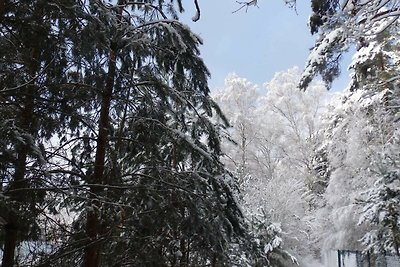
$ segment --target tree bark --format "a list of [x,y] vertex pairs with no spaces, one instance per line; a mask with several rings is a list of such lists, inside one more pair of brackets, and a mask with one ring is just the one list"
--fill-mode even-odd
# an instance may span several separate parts
[[[8,211],[7,222],[5,226],[5,237],[4,250],[2,262],[2,267],[13,267],[14,265],[15,250],[18,243],[18,235],[20,224],[17,213],[21,205],[17,204],[16,207],[11,207],[17,210],[16,211],[10,210]],[[23,98],[23,107],[20,112],[19,117],[20,117],[19,126],[25,133],[34,134],[32,122],[34,118],[34,100],[38,90],[32,81],[26,88]],[[24,188],[29,185],[25,182],[26,166],[29,149],[29,144],[25,143],[16,145],[16,152],[17,158],[14,167],[14,174],[12,182],[10,184],[10,189],[12,190]],[[28,64],[27,64],[31,77],[35,76],[39,67],[37,63],[38,53],[37,49],[33,49],[32,58]],[[18,203],[23,203],[26,201],[26,196],[19,193],[9,193],[10,198]]]
[[[96,149],[94,171],[89,183],[96,184],[104,184],[106,183],[104,175],[105,166],[106,152],[108,146],[109,132],[109,116],[116,72],[116,63],[117,47],[116,42],[111,42],[108,63],[108,72],[105,81],[105,86],[102,95],[100,114],[98,125],[99,128],[96,143]],[[94,186],[90,188],[90,196],[92,207],[88,209],[86,227],[86,232],[88,239],[89,239],[84,251],[83,267],[95,267],[99,266],[100,260],[100,242],[99,237],[101,233],[101,230],[99,226],[99,214],[96,208],[98,203],[97,196],[103,190],[98,187]],[[117,16],[121,22],[124,0],[119,0],[118,3]]]
[[[102,95],[102,99],[99,122],[99,127],[96,148],[94,172],[90,182],[94,184],[102,184],[104,181],[105,157],[106,151],[108,144],[109,113],[111,104],[116,68],[116,54],[114,50],[111,50],[109,57],[109,67],[106,79],[105,87]],[[97,202],[96,197],[100,191],[99,187],[92,187],[90,190],[90,197],[94,206],[89,210],[87,215],[86,232],[89,239],[89,243],[86,247],[84,255],[84,267],[97,267],[99,264],[99,246],[98,242],[99,228],[99,223],[98,212],[95,207]]]
[[1,266],[6,267],[10,267],[14,266],[15,249],[17,244],[17,233],[18,231],[15,224],[13,223],[7,223],[5,226],[5,239],[3,255],[2,264]]
[[217,258],[215,254],[214,253],[213,258],[211,264],[212,267],[216,267],[217,265]]

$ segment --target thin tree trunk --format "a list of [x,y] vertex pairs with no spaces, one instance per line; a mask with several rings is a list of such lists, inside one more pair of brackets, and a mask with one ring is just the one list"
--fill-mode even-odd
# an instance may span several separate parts
[[17,243],[17,233],[18,231],[15,224],[13,223],[8,223],[5,227],[5,239],[3,255],[2,264],[1,266],[6,267],[10,267],[14,266],[14,262],[15,250]]
[[[113,91],[116,72],[116,60],[117,48],[112,41],[108,61],[108,71],[105,82],[105,86],[102,94],[102,98],[98,128],[99,126],[96,148],[94,172],[90,180],[91,183],[96,184],[104,184],[106,180],[104,176],[106,153],[108,145],[109,134],[108,130],[109,126],[109,115]],[[103,190],[95,186],[90,188],[90,197],[93,205],[87,212],[86,233],[89,240],[84,252],[84,258],[83,267],[95,267],[99,266],[100,260],[100,242],[99,237],[101,233],[101,229],[99,227],[99,214],[96,208],[98,201],[96,200],[97,195]],[[117,5],[121,6],[117,10],[117,15],[120,21],[122,15],[124,0],[119,0]]]
[[[2,267],[14,267],[15,250],[18,243],[19,222],[18,215],[19,203],[24,203],[26,200],[26,196],[18,193],[9,193],[10,198],[18,203],[15,208],[17,212],[10,210],[7,215],[7,222],[5,226],[5,239],[2,263]],[[24,105],[19,115],[20,117],[19,126],[25,133],[34,134],[32,122],[34,118],[34,100],[37,93],[37,89],[33,82],[26,87],[26,94],[23,99]],[[12,182],[10,184],[10,190],[21,189],[29,185],[25,181],[27,158],[29,150],[29,144],[25,143],[16,145],[16,152],[17,158],[14,167],[14,174]],[[32,58],[28,65],[29,70],[31,77],[35,76],[39,67],[37,63],[38,53],[37,49],[33,49]]]
[[211,265],[212,267],[216,267],[217,265],[217,258],[215,254],[214,253]]
[[[102,95],[102,99],[99,122],[99,128],[96,149],[94,172],[90,182],[94,184],[102,184],[104,180],[105,158],[106,151],[108,144],[109,113],[111,104],[116,68],[116,52],[111,49],[109,59],[109,67],[106,79],[106,84]],[[99,225],[98,211],[94,208],[92,208],[88,211],[86,229],[87,235],[90,240],[85,250],[84,257],[84,267],[97,267],[99,263],[99,246],[98,242],[99,228],[98,223]],[[96,196],[101,190],[97,187],[92,187],[90,191],[90,196],[94,205],[96,202]]]
[[[26,173],[28,154],[31,149],[29,143],[26,139],[24,143],[16,144],[16,160],[14,164],[14,173],[12,181],[10,183],[10,192],[9,197],[17,203],[13,208],[15,211],[11,209],[7,211],[7,222],[5,226],[5,237],[2,263],[1,267],[11,267],[15,266],[15,251],[19,241],[18,239],[21,222],[18,213],[21,205],[29,201],[28,195],[13,192],[12,190],[21,189],[29,186],[25,179]],[[31,52],[25,64],[24,68],[26,68],[30,81],[23,90],[21,98],[22,106],[20,113],[16,116],[17,126],[25,133],[34,136],[37,132],[33,124],[35,108],[35,100],[39,92],[35,78],[39,72],[40,68],[40,59],[41,47],[34,44],[40,42],[42,36],[37,36],[39,42],[31,42],[31,40],[21,44],[21,47],[30,48]],[[41,25],[43,21],[43,10],[35,5],[34,18],[35,23]],[[1,0],[0,9],[0,22],[4,14],[6,6]],[[18,94],[16,97],[19,98]]]
[[186,241],[184,237],[182,237],[180,241],[180,250],[182,254],[180,261],[180,267],[187,267],[188,265],[186,261],[187,257],[186,259]]

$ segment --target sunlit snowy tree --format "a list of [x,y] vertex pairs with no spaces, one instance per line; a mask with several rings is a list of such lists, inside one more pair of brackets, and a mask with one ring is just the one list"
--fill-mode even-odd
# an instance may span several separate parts
[[[266,203],[271,203],[273,210],[272,216],[278,221],[282,222],[283,231],[287,234],[284,239],[289,248],[303,256],[307,254],[314,254],[317,246],[314,234],[315,229],[314,218],[309,216],[317,192],[316,188],[320,183],[320,178],[316,173],[312,162],[315,155],[315,150],[321,140],[318,133],[320,126],[320,117],[324,111],[327,98],[325,86],[318,82],[311,84],[308,92],[302,92],[298,90],[297,85],[301,76],[299,68],[293,68],[285,72],[277,73],[271,81],[265,84],[267,92],[259,113],[268,115],[264,129],[274,129],[276,140],[273,142],[279,159],[274,177],[270,180],[266,191],[271,193],[266,195]],[[306,248],[303,242],[307,242]]]
[[[332,104],[332,110],[327,116],[327,124],[325,141],[326,165],[329,170],[329,183],[326,194],[327,204],[324,217],[329,219],[332,227],[327,225],[325,233],[325,244],[327,249],[336,248],[368,250],[372,249],[376,252],[393,252],[397,253],[394,227],[397,223],[396,212],[387,213],[387,209],[395,203],[398,196],[395,189],[391,190],[397,179],[393,169],[397,169],[398,151],[397,134],[399,109],[398,104],[399,99],[398,78],[398,39],[397,22],[393,22],[391,26],[378,34],[369,36],[364,39],[365,44],[356,53],[350,66],[354,71],[351,83],[349,87],[350,91],[345,93]],[[358,242],[363,237],[364,243]],[[360,224],[359,217],[361,213]]]
[[[261,213],[260,207],[267,212],[272,222],[282,222],[284,246],[299,253],[309,253],[310,246],[304,247],[304,242],[313,243],[311,235],[312,225],[306,215],[308,209],[311,192],[316,183],[316,175],[311,163],[318,137],[319,117],[323,110],[325,94],[325,88],[319,83],[315,83],[306,94],[298,90],[297,86],[301,73],[297,67],[285,72],[279,73],[269,82],[265,84],[267,91],[263,96],[256,87],[245,79],[230,75],[226,81],[226,87],[218,91],[214,96],[232,124],[231,137],[238,145],[225,141],[223,147],[229,161],[233,159],[240,162],[243,149],[246,156],[246,178],[240,185],[245,211],[249,215]],[[243,139],[247,141],[245,146],[240,145]],[[234,164],[231,168],[236,169]]]
[[250,179],[255,169],[254,164],[254,155],[258,132],[258,118],[256,111],[260,97],[260,93],[258,88],[250,82],[243,78],[241,78],[235,74],[231,74],[226,78],[224,88],[213,93],[213,97],[219,104],[228,119],[229,123],[234,128],[228,129],[229,138],[234,142],[224,142],[224,149],[227,166],[236,174],[239,185],[243,185]]
[[354,66],[356,70],[361,69],[361,71],[355,72],[357,81],[354,86],[368,91],[373,94],[378,104],[370,114],[372,125],[375,130],[376,145],[370,159],[371,165],[369,169],[370,175],[374,180],[373,186],[364,192],[360,197],[363,210],[360,223],[367,222],[374,225],[375,229],[365,235],[363,239],[365,245],[376,252],[387,252],[399,255],[400,242],[399,233],[399,212],[398,208],[399,194],[399,134],[400,94],[398,78],[400,72],[399,65],[400,60],[399,45],[398,23],[396,22],[391,28],[381,33],[377,41],[372,41],[362,54],[356,58]]

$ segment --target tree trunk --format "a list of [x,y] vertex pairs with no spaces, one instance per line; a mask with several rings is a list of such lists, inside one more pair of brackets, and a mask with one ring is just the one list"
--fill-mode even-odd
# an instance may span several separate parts
[[14,266],[14,262],[15,250],[17,243],[17,231],[18,231],[15,224],[13,223],[7,223],[5,226],[5,239],[3,255],[2,264],[1,266],[6,267],[12,267]]
[[[105,87],[102,95],[102,99],[99,122],[98,138],[97,139],[95,161],[94,172],[90,182],[95,185],[104,183],[105,156],[108,143],[109,114],[116,70],[116,52],[111,48],[108,63],[109,61],[109,67],[106,79]],[[97,186],[92,186],[90,190],[90,197],[92,201],[93,207],[89,209],[87,216],[86,231],[89,241],[85,249],[84,256],[84,267],[97,267],[99,264],[99,251],[100,249],[98,239],[99,232],[100,234],[98,212],[95,207],[97,202],[96,197],[101,190]]]
[[[104,176],[106,153],[108,145],[109,134],[108,130],[109,126],[109,115],[113,91],[116,72],[116,62],[117,46],[115,42],[111,42],[108,63],[108,72],[105,81],[105,86],[102,95],[100,114],[98,126],[99,127],[97,140],[96,141],[96,148],[94,172],[89,182],[95,185],[101,184],[105,184],[106,180]],[[83,267],[95,267],[99,266],[100,260],[99,256],[100,252],[100,245],[101,241],[99,238],[101,231],[99,225],[98,200],[96,199],[98,195],[103,190],[96,186],[90,186],[90,197],[92,206],[87,212],[86,233],[89,240],[84,251]],[[124,0],[119,0],[118,3],[117,15],[120,22],[120,20],[122,15]]]
[[[5,233],[4,250],[3,254],[2,267],[10,267],[14,266],[15,249],[16,249],[18,242],[18,234],[20,226],[18,217],[19,204],[15,207],[11,207],[17,210],[15,211],[9,210],[6,218]],[[11,199],[20,203],[24,203],[26,199],[26,195],[11,192],[12,190],[24,188],[28,185],[25,183],[26,163],[29,149],[29,145],[25,144],[20,144],[16,146],[17,159],[15,163],[15,167],[14,176],[10,186],[11,193],[9,195]],[[34,97],[28,94],[25,97],[25,106],[21,111],[20,127],[26,132],[32,134],[32,124],[34,109]],[[30,88],[33,95],[37,89],[32,86],[28,86],[27,91],[28,93]]]
[[[21,221],[18,214],[21,205],[27,203],[29,195],[13,192],[12,190],[20,189],[30,186],[25,180],[28,154],[31,149],[28,139],[23,142],[15,144],[15,148],[16,160],[14,164],[14,175],[9,187],[10,191],[8,195],[12,201],[18,202],[16,206],[10,208],[7,213],[7,218],[5,226],[5,237],[2,263],[1,267],[11,267],[15,266],[14,261],[16,248],[19,242],[18,237],[20,231]],[[32,40],[21,43],[21,47],[30,48],[25,51],[30,51],[29,56],[26,53],[27,59],[24,63],[24,67],[29,75],[29,83],[20,89],[19,95],[15,96],[21,100],[21,106],[20,113],[16,115],[16,119],[18,128],[22,129],[23,133],[34,136],[37,131],[33,124],[35,108],[35,100],[38,94],[38,88],[35,83],[40,67],[40,57],[41,47],[34,44],[39,43]],[[34,22],[41,26],[43,19],[42,9],[35,6],[34,17]],[[5,13],[7,4],[5,4],[1,0],[0,7],[0,22]],[[38,40],[40,41],[41,36],[37,36]]]
[[216,267],[217,265],[217,258],[215,254],[214,253],[211,265],[212,267]]

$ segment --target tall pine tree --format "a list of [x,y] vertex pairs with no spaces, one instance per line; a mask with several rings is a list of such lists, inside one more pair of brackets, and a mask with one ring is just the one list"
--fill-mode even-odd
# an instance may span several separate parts
[[[26,1],[17,6],[6,2],[6,11],[2,10],[3,22],[1,39],[2,63],[6,70],[2,76],[1,107],[5,112],[0,119],[5,137],[1,144],[2,154],[1,170],[6,174],[2,180],[2,207],[13,214],[6,218],[4,243],[5,250],[3,266],[12,266],[15,258],[14,252],[19,240],[26,244],[32,244],[33,238],[22,238],[23,234],[32,234],[34,225],[39,245],[27,261],[32,264],[71,266],[101,266],[144,265],[189,266],[203,264],[221,265],[229,262],[227,248],[232,239],[243,231],[241,213],[232,194],[233,181],[220,162],[219,127],[210,119],[214,116],[223,117],[217,106],[210,98],[207,84],[208,72],[198,53],[201,40],[177,19],[177,11],[184,11],[181,2],[161,1],[142,2],[68,1]],[[24,215],[33,219],[28,230],[19,225]]]

